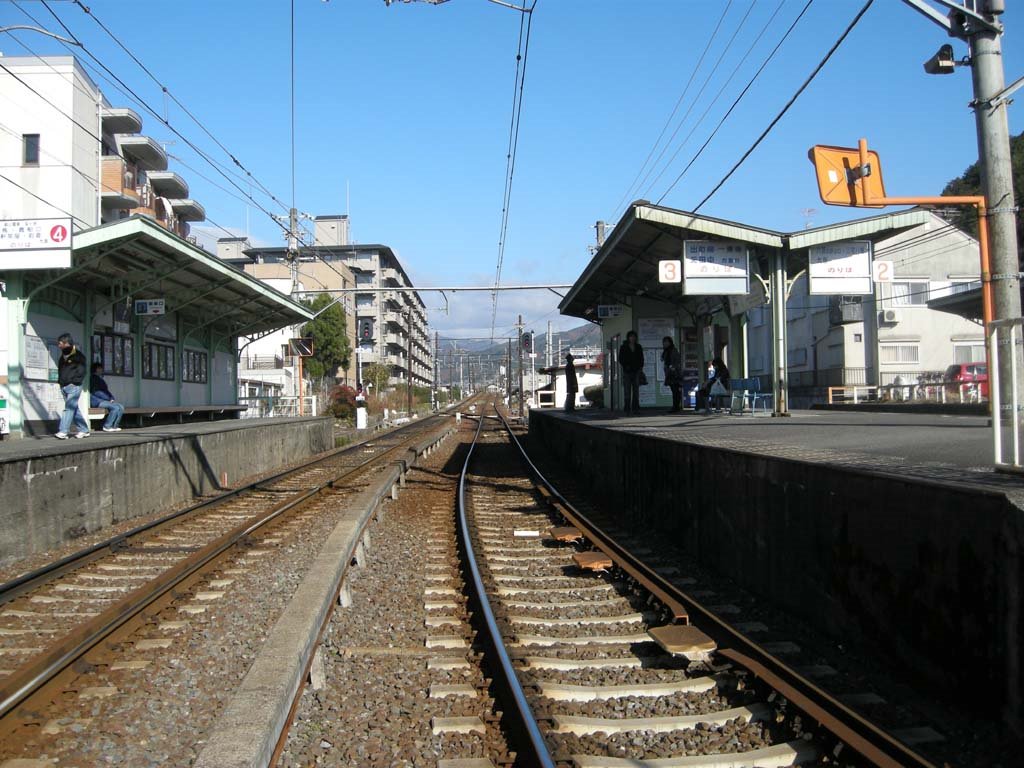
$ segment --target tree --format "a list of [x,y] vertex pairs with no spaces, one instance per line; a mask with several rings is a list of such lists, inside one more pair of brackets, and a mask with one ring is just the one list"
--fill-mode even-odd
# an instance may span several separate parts
[[381,396],[391,376],[391,369],[389,366],[377,363],[364,366],[362,375],[364,383],[371,383],[377,397]]
[[[332,306],[304,326],[302,330],[303,335],[313,339],[313,356],[305,361],[305,369],[313,380],[328,376],[334,377],[338,368],[347,369],[353,352],[347,331],[347,322],[344,310],[339,303]],[[303,302],[315,313],[325,309],[335,298],[327,294],[319,294],[314,299]]]
[[[942,195],[981,195],[980,171],[976,163],[968,167],[962,175],[950,181],[942,191]],[[1010,139],[1011,148],[1012,178],[1015,198],[1019,201],[1021,193],[1024,189],[1024,132]],[[974,207],[962,209],[962,213],[956,222],[957,226],[976,238],[978,230],[977,225],[977,213]],[[1017,220],[1017,231],[1019,258],[1024,254],[1024,222],[1018,215]],[[995,207],[1004,204],[997,201],[987,201],[990,206]]]

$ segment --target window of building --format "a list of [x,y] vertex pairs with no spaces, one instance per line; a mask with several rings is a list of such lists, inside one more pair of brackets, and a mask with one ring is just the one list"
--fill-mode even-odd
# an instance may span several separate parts
[[879,345],[879,358],[881,363],[886,364],[919,364],[919,344],[913,343],[884,343]]
[[984,361],[986,356],[984,343],[980,340],[976,342],[954,343],[954,363],[970,363]]
[[92,362],[103,364],[103,375],[134,376],[134,339],[129,336],[97,333],[92,335]]
[[929,298],[929,280],[899,280],[891,282],[891,291],[892,307],[925,307]]
[[863,334],[859,333],[855,333],[853,338],[854,342],[862,342],[863,340]]
[[182,381],[192,383],[206,383],[208,374],[208,356],[206,352],[185,349],[183,352],[182,359]]
[[148,342],[143,346],[142,371],[142,378],[149,379],[167,380],[172,381],[176,380],[175,365],[175,346]]
[[950,295],[965,293],[981,286],[981,282],[977,280],[952,280],[949,291]]
[[40,134],[23,134],[23,165],[38,165],[40,158]]

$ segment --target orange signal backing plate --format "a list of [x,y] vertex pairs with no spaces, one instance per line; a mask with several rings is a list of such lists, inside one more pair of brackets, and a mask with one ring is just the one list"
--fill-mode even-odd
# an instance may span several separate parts
[[[860,166],[860,157],[858,149],[820,145],[816,145],[809,150],[808,156],[815,167],[820,197],[824,203],[832,205],[881,208],[885,205],[865,203],[860,185],[848,182],[847,170]],[[868,161],[871,166],[871,175],[865,177],[869,199],[885,198],[885,192],[878,152],[868,150]]]

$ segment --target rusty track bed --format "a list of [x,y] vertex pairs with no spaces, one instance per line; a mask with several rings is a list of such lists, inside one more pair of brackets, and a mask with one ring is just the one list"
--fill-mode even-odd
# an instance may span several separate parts
[[[258,531],[300,508],[323,492],[355,477],[382,462],[400,460],[411,443],[437,425],[439,417],[412,423],[397,430],[331,452],[306,463],[204,501],[64,558],[0,586],[0,603],[5,603],[56,580],[111,553],[122,551],[138,540],[173,523],[198,517],[246,494],[269,489],[278,494],[276,502],[177,562],[94,617],[79,625],[28,663],[13,671],[0,685],[0,736],[8,736],[18,725],[19,715],[36,695],[45,695],[78,660],[149,610],[173,599],[174,593],[185,588],[211,566]],[[338,467],[330,466],[340,458],[356,458],[356,463]],[[315,468],[314,476],[328,476],[313,483],[301,476]],[[289,487],[289,481],[299,480],[300,487]],[[363,457],[358,454],[369,450],[374,454]]]
[[[933,764],[853,711],[747,637],[718,618],[714,613],[652,569],[591,521],[557,491],[532,462],[505,417],[496,409],[499,421],[521,457],[543,503],[570,525],[579,530],[586,544],[612,561],[614,573],[645,595],[670,623],[693,624],[715,642],[715,663],[739,668],[755,678],[773,699],[780,697],[806,721],[817,725],[815,742],[821,742],[821,754],[831,754],[836,763],[885,767],[908,766],[934,768]],[[465,485],[474,450],[470,449],[460,477],[458,519],[472,601],[480,618],[478,628],[495,676],[496,693],[506,709],[504,725],[519,750],[519,764],[530,766],[556,766],[518,678],[488,598],[470,538]],[[473,444],[478,443],[485,422],[482,417]]]

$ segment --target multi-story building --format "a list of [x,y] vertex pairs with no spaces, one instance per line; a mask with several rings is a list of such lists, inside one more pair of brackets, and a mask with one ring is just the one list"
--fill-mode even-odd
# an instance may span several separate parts
[[[923,223],[881,240],[874,247],[874,259],[893,262],[892,281],[874,283],[874,293],[862,296],[809,295],[806,275],[795,280],[787,305],[787,363],[790,387],[915,384],[923,374],[939,375],[952,363],[985,361],[984,332],[980,325],[953,314],[932,310],[927,302],[979,286],[979,258],[977,241],[932,212]],[[748,362],[750,375],[769,375],[772,367],[770,308],[761,306],[748,313]]]
[[168,170],[168,159],[164,148],[152,138],[142,134],[142,119],[130,108],[112,107],[78,61],[72,56],[34,57],[2,57],[0,75],[0,151],[7,176],[18,186],[0,196],[0,219],[73,216],[75,230],[86,229],[141,213],[182,238],[189,238],[189,222],[205,220],[204,207],[189,197],[188,185],[177,173]]
[[[433,353],[425,305],[391,247],[377,244],[352,244],[348,242],[348,216],[318,216],[315,220],[315,244],[302,250],[298,263],[299,294],[309,296],[316,292],[329,292],[352,297],[349,317],[354,349],[358,351],[358,365],[363,368],[374,363],[384,364],[391,369],[391,385],[411,380],[415,386],[429,386],[433,380]],[[224,240],[223,259],[262,279],[264,275],[280,279],[290,275],[286,247],[230,247],[232,241]]]

